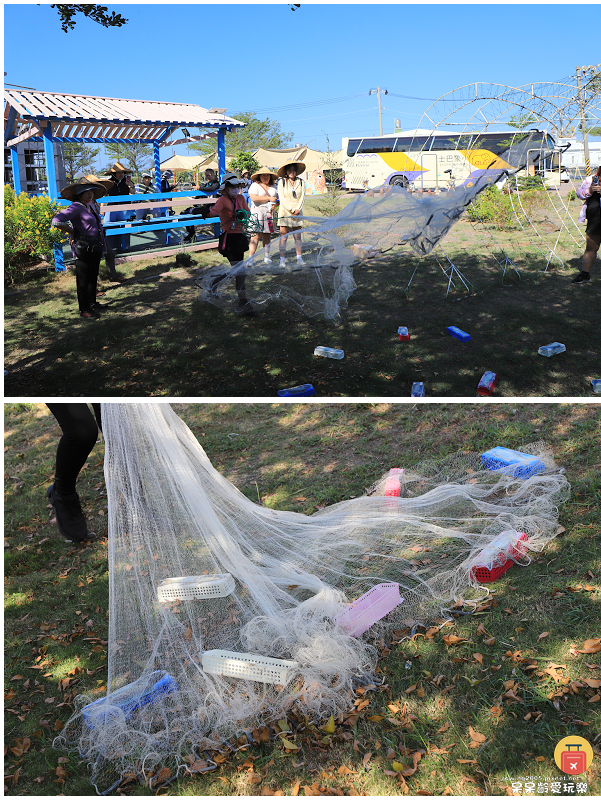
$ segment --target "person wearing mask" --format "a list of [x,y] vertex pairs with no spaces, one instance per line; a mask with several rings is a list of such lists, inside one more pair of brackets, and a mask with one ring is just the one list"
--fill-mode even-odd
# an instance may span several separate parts
[[586,244],[580,273],[573,279],[571,283],[580,284],[589,283],[591,267],[595,261],[601,242],[601,166],[599,166],[594,174],[587,177],[576,191],[578,198],[584,201],[578,220],[579,223],[587,222],[586,233]]
[[303,266],[301,236],[300,229],[303,225],[302,214],[306,189],[305,183],[299,176],[305,169],[305,164],[301,162],[292,162],[282,166],[278,171],[277,191],[279,203],[278,223],[280,227],[280,266],[285,266],[285,255],[287,240],[285,235],[292,231],[296,251],[297,263]]
[[[243,261],[245,252],[249,249],[249,243],[245,232],[237,216],[237,212],[242,211],[249,214],[249,208],[241,192],[242,188],[242,181],[233,173],[226,173],[219,188],[220,196],[213,208],[214,213],[219,216],[222,230],[219,241],[219,253],[227,259],[232,267]],[[238,296],[238,306],[235,311],[246,316],[257,316],[255,312],[247,298],[245,288],[245,274],[236,274],[235,279],[235,286]],[[227,275],[223,274],[215,277],[212,282],[213,287]]]
[[80,316],[89,319],[99,319],[100,310],[108,306],[96,302],[97,284],[100,260],[106,249],[106,242],[101,218],[95,200],[106,194],[105,188],[98,183],[94,183],[83,178],[78,183],[69,185],[62,190],[60,197],[73,201],[68,207],[59,211],[52,219],[52,225],[69,236],[69,242],[76,258],[75,265],[77,294]]
[[[273,210],[277,202],[277,192],[274,185],[278,175],[267,167],[262,167],[253,174],[249,194],[251,203],[250,208],[251,214],[256,217],[259,223],[264,250],[264,263],[272,263],[269,253],[271,235],[274,231]],[[259,240],[259,233],[255,233],[251,236],[249,248],[249,255],[253,256],[257,249]]]
[[[117,161],[111,168],[107,174],[112,184],[112,188],[108,192],[108,196],[123,196],[135,193],[135,187],[130,177],[132,170],[129,170]],[[112,222],[123,221],[127,219],[131,216],[131,211],[109,211],[107,221]],[[129,235],[120,235],[115,237],[115,249],[121,251],[125,250],[129,247],[130,241]]]

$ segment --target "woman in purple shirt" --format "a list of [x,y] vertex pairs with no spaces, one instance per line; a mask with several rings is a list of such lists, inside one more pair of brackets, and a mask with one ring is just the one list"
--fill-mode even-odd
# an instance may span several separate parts
[[75,264],[77,293],[80,316],[90,319],[98,319],[100,309],[108,306],[96,302],[97,283],[100,259],[106,250],[106,243],[102,223],[94,200],[106,194],[106,189],[100,184],[83,178],[76,183],[65,187],[60,195],[63,199],[73,200],[70,206],[60,211],[53,217],[52,225],[69,235],[69,240],[76,259]]

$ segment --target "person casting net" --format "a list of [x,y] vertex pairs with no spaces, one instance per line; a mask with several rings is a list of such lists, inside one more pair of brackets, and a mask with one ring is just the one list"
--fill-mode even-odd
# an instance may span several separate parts
[[78,696],[74,713],[55,742],[55,747],[76,748],[90,766],[92,781],[100,793],[112,790],[126,774],[190,767],[202,753],[267,722],[297,711],[317,724],[351,706],[355,687],[374,679],[377,658],[374,637],[449,616],[448,607],[460,597],[483,593],[477,584],[475,568],[504,556],[522,561],[558,534],[557,507],[569,497],[569,483],[544,444],[530,445],[515,464],[479,454],[459,453],[403,471],[402,464],[375,484],[366,496],[344,501],[310,515],[270,509],[252,502],[214,469],[200,444],[167,404],[108,403],[102,406],[109,517],[109,630],[107,695]]

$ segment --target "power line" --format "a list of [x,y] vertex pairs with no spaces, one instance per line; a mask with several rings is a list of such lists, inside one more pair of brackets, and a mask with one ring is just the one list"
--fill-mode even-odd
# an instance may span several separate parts
[[363,92],[358,94],[323,100],[296,104],[291,104],[286,106],[274,107],[268,107],[259,109],[255,109],[255,113],[279,112],[286,111],[299,110],[303,108],[309,108],[332,103],[341,102],[361,97],[368,96],[368,92]]

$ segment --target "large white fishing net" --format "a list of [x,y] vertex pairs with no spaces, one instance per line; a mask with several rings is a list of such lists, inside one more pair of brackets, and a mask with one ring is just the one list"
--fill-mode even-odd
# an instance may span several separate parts
[[[496,148],[489,163],[482,163],[462,185],[453,186],[451,169],[448,183],[437,188],[437,194],[421,193],[419,179],[407,189],[397,186],[381,186],[361,195],[331,218],[305,216],[301,243],[304,266],[297,262],[292,232],[271,242],[272,265],[264,263],[264,251],[260,247],[255,254],[234,267],[220,265],[207,270],[199,279],[199,299],[239,313],[249,307],[240,301],[235,286],[237,277],[245,275],[245,297],[258,312],[278,303],[308,315],[336,323],[356,287],[352,267],[394,251],[424,257],[432,253],[448,279],[447,293],[451,286],[470,291],[470,281],[463,272],[462,258],[449,258],[441,243],[453,225],[484,190],[514,174],[543,174],[553,154],[546,133],[556,138],[572,135],[580,119],[581,110],[574,78],[559,82],[530,84],[518,88],[489,83],[474,83],[447,93],[425,111],[417,130],[459,134],[455,150],[464,152],[471,135],[510,129],[505,148]],[[576,221],[578,211],[557,191],[541,193],[535,210],[517,181],[510,195],[515,246],[501,245],[495,237],[495,224],[481,221],[476,208],[470,216],[478,227],[478,246],[471,245],[468,255],[496,261],[504,275],[508,268],[519,274],[519,260],[527,253],[544,260],[545,268],[551,263],[563,264],[566,259],[583,253],[584,236]],[[587,112],[594,117],[601,109],[601,82],[589,79],[582,90]],[[286,243],[286,266],[279,266],[280,242]],[[428,137],[415,137],[412,159]],[[472,154],[480,153],[478,140],[471,139]],[[436,157],[422,151],[423,158]],[[454,158],[450,149],[445,157]]]
[[[291,708],[317,723],[350,707],[356,684],[374,679],[377,639],[391,629],[409,632],[417,625],[450,617],[447,608],[460,598],[484,596],[473,569],[489,569],[506,556],[518,561],[543,547],[558,531],[558,506],[569,497],[569,484],[546,446],[541,443],[522,449],[532,455],[519,468],[491,460],[485,468],[480,454],[461,453],[403,471],[404,453],[396,465],[381,465],[386,474],[365,496],[333,505],[312,515],[272,510],[249,500],[213,468],[203,448],[167,404],[103,404],[103,428],[106,441],[105,469],[109,507],[109,653],[106,697],[78,696],[75,711],[54,746],[76,748],[91,768],[92,781],[99,792],[111,791],[125,775],[147,775],[167,765],[176,775],[178,768],[194,769],[201,753],[270,720],[283,718]],[[374,600],[350,604],[369,591]]]

